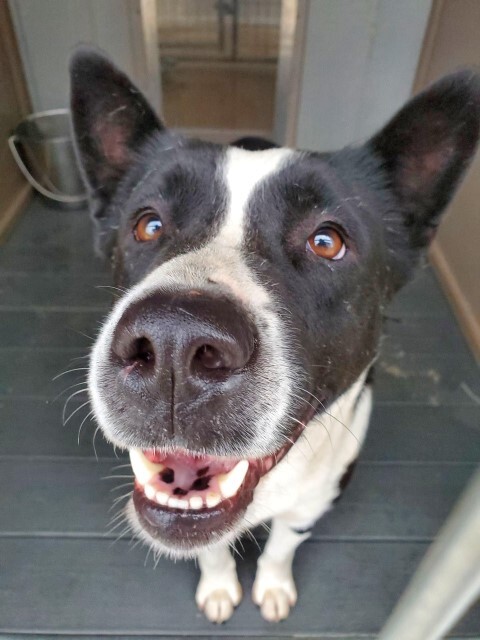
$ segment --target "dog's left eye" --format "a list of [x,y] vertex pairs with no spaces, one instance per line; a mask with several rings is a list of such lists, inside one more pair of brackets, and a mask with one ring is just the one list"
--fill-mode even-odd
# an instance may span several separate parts
[[312,234],[308,238],[306,245],[307,250],[311,251],[320,257],[330,260],[339,260],[344,257],[346,250],[346,245],[342,236],[341,233],[332,227],[324,226],[318,229]]
[[161,236],[163,229],[162,222],[158,214],[153,211],[147,211],[140,217],[135,226],[133,233],[136,241],[141,242],[146,242],[156,240]]

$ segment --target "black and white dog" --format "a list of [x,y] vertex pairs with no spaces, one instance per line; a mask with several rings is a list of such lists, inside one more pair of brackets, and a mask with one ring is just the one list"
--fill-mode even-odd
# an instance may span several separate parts
[[272,531],[259,563],[252,596],[267,620],[285,619],[297,598],[291,567],[295,550],[338,495],[341,479],[358,455],[367,428],[372,400],[369,372],[376,357],[385,305],[410,277],[421,252],[429,244],[442,213],[476,149],[480,118],[480,78],[467,70],[446,77],[409,102],[379,133],[362,145],[328,154],[277,148],[250,150],[189,140],[166,129],[130,80],[99,53],[81,48],[72,59],[72,112],[77,149],[90,194],[98,248],[112,259],[116,284],[126,289],[103,325],[90,357],[89,390],[96,418],[108,440],[129,452],[136,482],[127,513],[134,530],[158,552],[178,557],[198,557],[202,573],[195,600],[211,621],[226,621],[242,598],[229,545],[246,530],[272,519]]

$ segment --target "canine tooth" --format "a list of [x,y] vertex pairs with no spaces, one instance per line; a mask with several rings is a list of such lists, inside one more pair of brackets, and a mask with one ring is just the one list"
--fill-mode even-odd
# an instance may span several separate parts
[[201,497],[199,496],[195,496],[191,498],[190,499],[190,508],[193,509],[201,509],[203,506],[203,501]]
[[156,502],[160,504],[161,505],[167,505],[168,500],[170,496],[166,493],[162,491],[158,491],[155,496]]
[[206,504],[208,508],[212,508],[219,504],[221,501],[221,496],[217,493],[215,493],[211,492],[206,495]]
[[154,500],[156,495],[156,491],[154,487],[150,484],[146,484],[144,487],[144,492],[146,496],[149,500]]
[[248,470],[249,464],[248,460],[240,460],[229,473],[220,475],[218,477],[218,482],[223,498],[231,498],[236,494],[242,483]]
[[130,449],[129,453],[131,465],[136,478],[141,485],[145,485],[153,476],[164,471],[165,466],[159,463],[154,463],[148,460],[140,449]]

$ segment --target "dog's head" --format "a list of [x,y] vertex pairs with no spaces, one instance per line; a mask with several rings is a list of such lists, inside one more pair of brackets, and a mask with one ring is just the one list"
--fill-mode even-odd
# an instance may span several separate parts
[[448,76],[408,103],[383,130],[363,145],[333,153],[317,153],[278,148],[254,151],[190,140],[165,129],[139,91],[109,61],[92,51],[80,50],[72,60],[72,111],[77,148],[90,194],[98,247],[112,258],[116,282],[126,292],[109,315],[97,339],[90,360],[89,387],[95,415],[107,438],[118,446],[129,449],[136,478],[134,501],[137,523],[149,537],[164,548],[184,556],[218,540],[230,538],[239,528],[258,482],[282,458],[314,414],[322,412],[363,374],[375,357],[385,305],[409,277],[420,253],[432,237],[441,215],[474,152],[478,136],[480,112],[479,80],[471,71]]

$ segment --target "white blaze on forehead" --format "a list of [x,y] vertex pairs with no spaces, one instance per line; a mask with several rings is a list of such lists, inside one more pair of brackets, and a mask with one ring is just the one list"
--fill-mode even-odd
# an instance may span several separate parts
[[280,169],[288,157],[294,154],[291,149],[279,148],[253,152],[233,147],[227,150],[224,178],[228,192],[228,202],[226,216],[218,234],[216,240],[233,247],[238,247],[242,242],[245,224],[246,205],[255,188],[267,177]]

